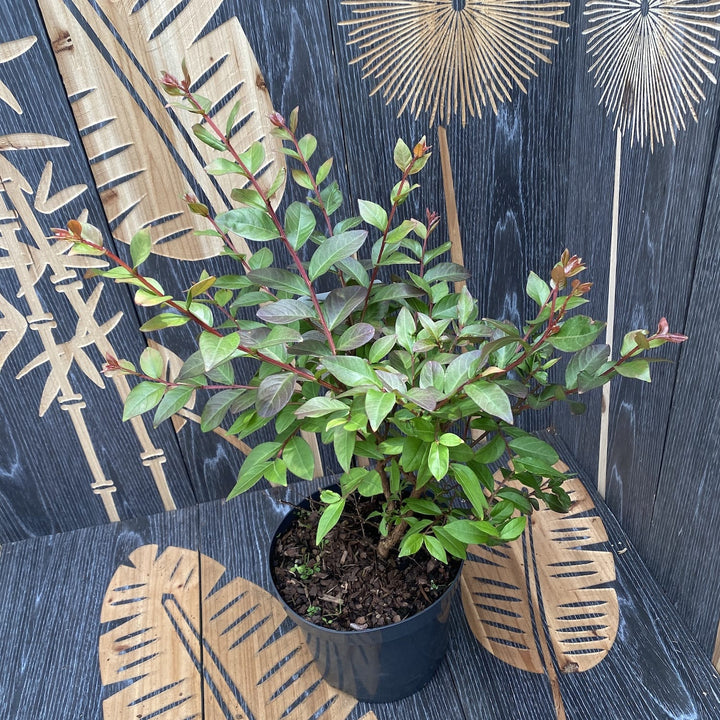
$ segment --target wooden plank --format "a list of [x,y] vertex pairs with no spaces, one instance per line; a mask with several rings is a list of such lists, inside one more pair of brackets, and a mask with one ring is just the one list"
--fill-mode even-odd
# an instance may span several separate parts
[[[621,617],[616,638],[599,633],[593,645],[612,645],[599,662],[590,657],[583,671],[563,672],[553,665],[558,694],[554,698],[547,675],[504,662],[481,647],[456,602],[449,654],[431,683],[413,697],[394,703],[369,706],[333,692],[317,679],[297,634],[268,590],[268,568],[264,560],[272,533],[290,505],[321,482],[282,489],[252,492],[228,503],[218,501],[161,515],[5,545],[0,552],[0,571],[9,591],[0,596],[0,621],[7,630],[0,638],[0,655],[5,671],[0,679],[0,713],[17,720],[122,719],[140,714],[161,718],[274,718],[282,715],[299,720],[386,720],[459,718],[484,720],[581,718],[585,720],[688,717],[711,720],[720,714],[720,678],[686,631],[678,615],[651,578],[620,526],[594,492],[576,507],[577,517],[558,517],[551,534],[564,522],[567,537],[560,541],[567,551],[602,554],[606,567],[611,557],[617,580],[607,583],[607,574],[586,580],[607,596],[615,592]],[[553,650],[593,631],[591,620],[575,628],[573,614],[558,625],[545,622],[547,596],[537,606],[540,636],[546,633]],[[593,538],[576,538],[578,522],[596,526]],[[564,602],[583,602],[589,596],[568,591]],[[570,566],[563,565],[557,581],[567,588]],[[547,437],[571,463],[561,440]],[[547,562],[546,550],[537,559]]]
[[[620,186],[617,291],[615,321],[615,356],[624,333],[642,326],[653,330],[660,317],[666,315],[673,330],[683,332],[692,282],[717,132],[718,95],[716,86],[706,82],[702,88],[707,97],[698,107],[698,123],[687,118],[687,129],[678,131],[675,145],[666,133],[665,146],[631,145],[629,136],[623,139]],[[671,403],[678,365],[654,365],[652,386],[625,379],[612,382],[607,471],[607,501],[645,558],[651,557],[650,521],[661,468]],[[611,230],[615,135],[612,120],[598,104],[601,94],[589,72],[591,60],[584,42],[577,46],[573,125],[571,139],[570,191],[567,209],[567,236],[577,238],[577,248],[592,270],[589,278],[595,282],[589,314],[603,315],[607,306],[607,276]],[[598,392],[589,402],[588,414],[579,420],[558,406],[553,421],[582,466],[593,476],[597,470],[600,400]],[[657,353],[676,362],[678,348],[666,347]]]
[[717,264],[720,230],[720,153],[716,153],[688,314],[687,333],[689,337],[676,366],[677,376],[664,455],[658,483],[656,500],[648,535],[646,558],[649,566],[668,595],[678,608],[708,656],[712,656],[720,610],[720,554],[714,529],[720,519],[718,508],[720,489],[716,480],[720,469],[720,452],[716,438],[720,428],[714,379],[720,371],[719,339],[707,328],[720,311],[720,301],[715,290],[720,279]]
[[99,372],[104,353],[115,353],[116,343],[138,353],[144,348],[133,307],[125,290],[96,282],[91,290],[82,289],[81,275],[95,261],[75,258],[50,241],[51,227],[62,226],[69,217],[100,215],[100,204],[85,164],[77,160],[84,155],[54,64],[52,52],[35,4],[26,5],[22,13],[3,0],[0,9],[6,20],[0,29],[0,60],[4,72],[0,102],[0,231],[2,291],[0,298],[0,356],[2,399],[4,448],[0,462],[0,543],[158,511],[195,502],[184,466],[177,456],[175,436],[168,427],[153,433],[141,418],[121,424],[121,400],[130,390],[125,378],[103,379]]
[[117,567],[127,563],[129,554],[141,546],[155,545],[193,548],[198,544],[195,509],[180,511],[5,545],[0,553],[0,572],[4,580],[4,591],[0,596],[0,621],[5,630],[0,638],[0,655],[4,669],[0,683],[0,715],[17,720],[61,720],[81,717],[90,720],[134,718],[133,708],[125,708],[124,715],[103,714],[102,703],[123,685],[102,688],[98,655],[98,636],[117,624],[101,624],[100,611],[104,596]]

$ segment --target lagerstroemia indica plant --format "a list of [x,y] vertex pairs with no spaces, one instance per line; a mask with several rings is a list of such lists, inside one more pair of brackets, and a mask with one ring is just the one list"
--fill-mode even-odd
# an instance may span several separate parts
[[[298,110],[286,120],[276,113],[269,118],[294,166],[291,178],[308,192],[306,202],[293,202],[281,212],[273,208],[273,197],[284,181],[284,169],[266,189],[257,179],[266,158],[259,142],[240,154],[228,139],[240,107],[233,108],[224,132],[209,114],[212,103],[192,92],[187,71],[181,81],[165,73],[163,88],[200,121],[193,128],[198,139],[221,153],[207,168],[212,175],[236,174],[240,186],[232,194],[237,207],[217,216],[192,196],[186,196],[189,210],[208,219],[209,230],[224,240],[225,253],[237,261],[237,274],[214,276],[206,273],[178,300],[138,269],[151,253],[150,232],[143,228],[131,239],[129,264],[105,247],[98,229],[73,220],[55,236],[73,242],[72,252],[106,256],[115,266],[92,273],[136,286],[135,303],[161,310],[140,328],[146,333],[193,322],[199,331],[198,348],[185,362],[177,377],[166,378],[161,353],[147,347],[138,365],[108,356],[104,371],[139,378],[125,402],[124,419],[153,410],[155,425],[182,409],[197,388],[212,391],[202,416],[202,428],[211,431],[229,415],[234,419],[227,432],[243,438],[274,422],[276,439],[256,445],[242,464],[231,496],[247,491],[263,479],[284,486],[289,473],[310,480],[314,467],[313,453],[300,431],[318,432],[323,443],[332,444],[342,472],[339,492],[324,490],[317,539],[319,543],[339,520],[351,495],[379,496],[378,509],[368,520],[379,528],[378,554],[412,555],[423,548],[440,560],[464,556],[469,543],[500,544],[514,539],[524,531],[527,516],[542,503],[560,512],[570,505],[554,448],[516,426],[517,415],[562,400],[581,413],[580,395],[620,375],[650,381],[647,350],[686,338],[670,332],[664,317],[654,333],[639,329],[625,335],[618,359],[611,359],[608,345],[594,344],[605,324],[573,311],[585,303],[591,285],[576,278],[584,269],[581,259],[565,251],[546,282],[532,272],[525,288],[539,309],[521,329],[506,321],[483,318],[468,288],[453,289],[468,276],[461,266],[441,259],[451,246],[431,242],[440,218],[430,211],[423,220],[398,218],[398,209],[419,186],[412,181],[431,155],[423,139],[412,148],[399,140],[393,153],[400,177],[390,194],[389,209],[360,199],[357,217],[334,219],[344,199],[336,182],[328,182],[332,158],[311,169],[317,139],[297,134]],[[232,362],[239,357],[258,361],[253,378],[238,383]],[[290,267],[277,267],[267,243],[280,244],[291,259]],[[250,258],[236,251],[236,236],[260,245]],[[241,319],[238,309],[257,306],[256,320]],[[563,354],[570,357],[564,368],[553,368]]]

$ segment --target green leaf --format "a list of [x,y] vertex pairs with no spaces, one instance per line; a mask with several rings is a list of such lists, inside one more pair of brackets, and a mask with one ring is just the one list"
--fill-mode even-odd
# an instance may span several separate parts
[[333,440],[334,452],[341,467],[345,472],[349,473],[356,442],[356,431],[346,431],[343,427],[339,426],[334,429]]
[[[305,171],[298,168],[291,169],[291,174],[296,184],[305,189],[314,190],[312,181],[308,174]],[[286,154],[294,154],[292,153],[286,151]]]
[[570,359],[565,372],[565,381],[568,389],[574,389],[577,385],[579,374],[594,375],[608,360],[610,349],[608,345],[592,345],[582,349],[578,352]]
[[350,326],[336,342],[336,350],[339,352],[346,352],[362,346],[372,340],[375,334],[375,328],[371,325],[367,323],[358,323]]
[[449,450],[446,446],[442,445],[438,442],[434,442],[429,446],[428,461],[428,467],[434,477],[438,480],[442,480],[447,474],[449,466]]
[[387,213],[383,207],[372,202],[364,200],[359,200],[358,202],[360,215],[364,221],[378,229],[382,232],[386,229],[388,221],[388,217]]
[[333,163],[333,158],[331,157],[323,163],[318,169],[316,175],[316,182],[319,186],[326,179],[332,167]]
[[462,519],[449,522],[444,526],[444,530],[459,541],[465,544],[485,544],[489,538],[496,538],[500,536],[499,531],[489,522],[481,520],[472,520]]
[[146,347],[142,353],[139,361],[142,371],[147,375],[153,378],[157,379],[161,378],[164,368],[164,363],[162,355],[157,349],[150,347]]
[[266,286],[270,288],[295,295],[310,296],[310,291],[300,275],[280,268],[269,267],[251,271],[247,273],[247,277],[255,284],[259,286]]
[[285,229],[288,241],[294,250],[299,250],[305,243],[315,229],[316,223],[316,219],[311,209],[304,204],[299,202],[293,202],[287,209],[285,215]]
[[280,236],[279,230],[266,210],[253,207],[242,207],[230,210],[217,216],[216,221],[222,229],[233,232],[240,236],[252,241],[267,241],[275,239]]
[[130,245],[130,252],[134,269],[136,268],[150,256],[152,248],[150,233],[148,229],[142,229],[133,235]]
[[512,518],[500,529],[500,538],[505,541],[509,542],[518,538],[524,532],[527,522],[527,518],[524,516]]
[[605,324],[598,322],[587,316],[580,315],[576,315],[565,321],[558,332],[548,338],[548,342],[557,349],[566,352],[575,352],[589,346],[598,337],[605,327]]
[[328,356],[321,358],[322,366],[332,375],[348,387],[358,386],[371,384],[382,388],[382,383],[364,358],[352,356]]
[[318,524],[315,541],[319,545],[321,542],[337,523],[341,516],[345,505],[345,499],[340,496],[340,499],[327,505],[322,512]]
[[413,159],[411,150],[408,146],[402,139],[398,139],[394,149],[393,158],[396,165],[401,171],[405,171]]
[[234,389],[228,389],[215,393],[210,397],[203,410],[201,417],[201,430],[204,432],[210,432],[221,424],[230,408],[234,403],[242,390]]
[[238,114],[241,108],[241,103],[239,100],[235,102],[227,119],[226,126],[225,136],[228,138],[232,137],[233,131]]
[[268,418],[273,417],[285,407],[292,397],[296,380],[296,375],[291,372],[271,375],[263,379],[258,388],[256,406],[256,410],[259,416]]
[[465,392],[482,411],[499,418],[510,424],[513,424],[513,415],[511,405],[508,397],[500,387],[490,382],[481,380],[465,387]]
[[321,417],[335,412],[342,411],[347,415],[349,412],[349,407],[342,401],[322,396],[309,399],[295,411],[295,416],[299,419],[308,417],[311,418]]
[[342,205],[343,199],[342,193],[337,182],[333,181],[330,185],[323,189],[320,194],[322,202],[329,216],[331,215]]
[[397,341],[397,336],[393,334],[381,338],[372,344],[371,349],[370,348],[369,359],[370,363],[376,363],[385,358],[395,345]]
[[317,148],[317,139],[311,134],[306,134],[297,142],[301,153],[305,160],[309,160]]
[[247,150],[239,155],[240,160],[248,169],[251,174],[255,174],[259,171],[263,164],[265,159],[265,153],[263,145],[258,141],[254,141],[248,150]]
[[526,292],[529,297],[535,301],[541,308],[546,302],[550,296],[551,290],[547,283],[536,274],[531,271],[526,286]]
[[295,475],[306,480],[312,480],[314,473],[315,461],[313,452],[308,443],[301,437],[297,436],[290,439],[284,448],[282,456],[291,472]]
[[221,337],[209,332],[204,332],[200,335],[199,342],[199,348],[203,362],[203,367],[205,372],[209,371],[233,357],[240,342],[240,335],[236,332]]
[[285,462],[282,458],[277,458],[265,472],[265,476],[270,484],[282,486],[287,486],[287,466]]
[[423,541],[426,548],[431,555],[443,563],[447,563],[447,554],[440,540],[433,536],[427,535],[423,535]]
[[239,471],[236,484],[228,496],[228,500],[246,491],[255,485],[264,475],[266,471],[272,464],[266,461],[277,453],[281,446],[281,442],[266,442],[260,444],[253,448],[246,458]]
[[615,366],[617,373],[625,377],[637,379],[647,382],[651,381],[649,364],[648,360],[640,359],[639,360],[627,361]]
[[298,300],[279,300],[274,302],[269,303],[258,309],[257,316],[260,320],[270,323],[277,324],[287,324],[314,316],[314,309],[312,305]]
[[315,280],[329,270],[336,262],[346,259],[362,247],[368,232],[361,230],[351,230],[326,239],[315,251],[309,264],[308,273],[311,280]]
[[466,543],[461,542],[445,531],[443,527],[439,526],[434,526],[433,531],[434,535],[438,538],[447,552],[458,558],[463,559],[467,558],[466,547]]
[[189,402],[193,392],[193,388],[179,386],[171,388],[165,393],[156,410],[153,421],[153,426],[156,427],[165,420],[178,412]]
[[214,175],[219,176],[227,174],[245,174],[241,167],[237,163],[221,157],[216,157],[206,168],[206,172],[210,175]]
[[322,303],[322,311],[329,328],[332,329],[342,322],[356,309],[363,303],[365,297],[366,291],[363,287],[357,286],[348,286],[332,290]]
[[442,514],[442,509],[433,501],[427,498],[410,498],[404,501],[403,505],[408,508],[414,513],[422,514],[432,516],[438,516]]
[[203,125],[199,123],[197,123],[192,126],[193,133],[200,141],[217,150],[223,151],[226,149],[224,144],[210,131]]
[[483,357],[483,353],[480,349],[458,354],[449,364],[445,370],[444,379],[444,393],[449,396],[474,375],[477,368]]
[[122,420],[126,421],[134,417],[142,414],[152,409],[159,404],[162,399],[166,389],[166,385],[148,381],[144,381],[132,388],[125,401]]
[[412,351],[416,329],[415,322],[411,313],[407,308],[402,307],[398,314],[395,324],[395,335],[399,344],[410,353]]
[[429,283],[441,282],[456,282],[464,280],[468,278],[469,274],[464,267],[458,264],[450,262],[436,264],[426,272],[424,276],[425,281]]
[[475,453],[475,460],[480,463],[487,464],[493,463],[501,457],[505,451],[505,443],[503,437],[498,433],[491,438],[488,442],[478,448]]
[[443,433],[438,439],[441,444],[447,447],[455,447],[464,444],[464,441],[460,437],[453,433]]
[[384,392],[370,387],[365,394],[365,411],[372,429],[376,432],[387,416],[394,409],[396,399],[394,393]]
[[423,546],[423,534],[406,534],[401,543],[399,548],[398,557],[405,557],[417,553]]
[[509,442],[509,447],[518,455],[538,458],[551,465],[553,465],[559,461],[559,456],[553,447],[538,438],[532,436],[526,435],[514,439]]
[[484,511],[488,506],[488,502],[478,478],[471,468],[465,465],[454,463],[450,466],[451,471],[471,505],[476,516],[481,520],[484,515]]

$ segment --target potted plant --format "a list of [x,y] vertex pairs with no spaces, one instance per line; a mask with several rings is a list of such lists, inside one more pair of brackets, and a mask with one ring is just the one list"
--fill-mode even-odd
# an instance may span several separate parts
[[[428,680],[446,647],[447,612],[460,565],[469,544],[503,544],[520,537],[529,515],[542,504],[561,513],[570,507],[555,449],[517,425],[519,414],[567,401],[573,412],[582,413],[581,395],[619,375],[650,381],[648,349],[685,340],[661,319],[656,332],[636,329],[625,336],[618,358],[611,359],[609,346],[595,343],[605,325],[577,312],[592,285],[576,278],[586,267],[566,250],[551,271],[548,283],[532,272],[525,286],[538,311],[523,327],[484,317],[465,285],[465,269],[442,258],[451,245],[432,242],[440,218],[429,210],[424,219],[400,218],[402,204],[419,186],[413,181],[431,154],[423,139],[411,148],[399,140],[393,152],[399,175],[386,208],[365,200],[353,204],[359,215],[335,219],[343,199],[337,183],[328,181],[333,159],[312,163],[317,142],[312,135],[299,136],[297,108],[286,120],[275,112],[269,119],[293,164],[292,179],[308,192],[307,199],[277,210],[272,202],[284,175],[265,186],[257,178],[265,159],[259,143],[240,153],[227,138],[239,108],[233,109],[225,133],[209,114],[210,102],[194,94],[186,70],[181,81],[166,73],[161,80],[166,91],[199,118],[194,135],[219,153],[207,172],[237,176],[236,208],[218,215],[188,194],[188,210],[208,219],[209,231],[223,240],[226,254],[237,261],[237,273],[217,276],[204,272],[180,300],[139,269],[151,252],[150,230],[142,229],[131,240],[129,262],[104,247],[99,230],[74,220],[55,235],[73,243],[72,252],[106,256],[115,266],[91,273],[136,286],[135,302],[160,309],[140,330],[147,332],[193,323],[199,331],[197,348],[174,378],[165,377],[160,352],[147,347],[138,364],[108,356],[104,371],[138,378],[125,403],[124,419],[153,410],[155,425],[179,411],[198,388],[213,391],[202,415],[205,429],[215,428],[227,414],[234,418],[228,432],[244,438],[273,422],[276,438],[256,445],[241,465],[231,498],[263,481],[284,486],[290,476],[311,480],[314,455],[300,431],[315,433],[332,446],[342,472],[334,484],[290,515],[274,539],[274,577],[294,619],[308,623],[308,641],[329,681],[365,700],[390,700],[412,692]],[[230,366],[239,357],[258,361],[253,377],[237,381]],[[260,245],[252,258],[236,252],[236,236]],[[243,318],[240,308],[257,307],[255,318]],[[417,622],[419,637],[408,635]]]

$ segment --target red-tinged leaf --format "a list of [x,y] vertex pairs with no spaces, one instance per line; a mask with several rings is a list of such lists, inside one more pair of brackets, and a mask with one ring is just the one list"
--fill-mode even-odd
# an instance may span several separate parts
[[296,377],[294,373],[282,373],[269,376],[263,379],[258,388],[256,404],[256,411],[260,417],[273,417],[285,407],[292,397],[296,381]]

